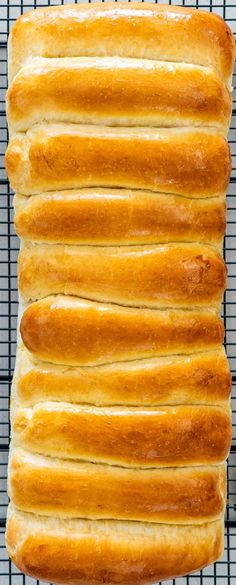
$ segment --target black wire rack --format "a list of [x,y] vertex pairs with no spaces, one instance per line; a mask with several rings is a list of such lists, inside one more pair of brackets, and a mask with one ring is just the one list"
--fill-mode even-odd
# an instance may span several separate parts
[[[12,194],[5,174],[3,158],[8,139],[5,115],[5,93],[7,85],[7,38],[12,25],[19,15],[31,9],[43,6],[67,4],[69,0],[0,0],[0,194],[0,350],[0,404],[1,408],[0,417],[0,585],[42,585],[40,581],[22,575],[9,560],[4,543],[5,520],[8,501],[6,490],[7,476],[7,466],[10,430],[9,410],[10,402],[10,388],[13,371],[16,345],[17,290],[17,265],[18,241],[13,228]],[[228,223],[224,246],[224,255],[228,268],[228,288],[224,296],[222,312],[226,333],[225,342],[227,354],[230,360],[233,383],[232,401],[233,413],[233,443],[228,463],[228,493],[225,528],[225,550],[223,559],[199,573],[179,579],[168,581],[169,585],[236,585],[236,391],[236,243],[236,93],[235,91],[233,106],[233,115],[229,138],[231,147],[233,170],[228,192]],[[232,0],[195,0],[181,0],[161,0],[165,4],[180,5],[207,10],[221,15],[229,24],[236,33],[236,2]],[[236,85],[236,74],[232,85]]]

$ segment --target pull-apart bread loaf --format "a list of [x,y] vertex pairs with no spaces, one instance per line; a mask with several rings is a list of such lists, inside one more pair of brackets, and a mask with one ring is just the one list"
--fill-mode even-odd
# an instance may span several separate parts
[[14,191],[15,227],[21,241],[18,269],[20,298],[18,347],[12,390],[12,437],[9,464],[9,506],[6,539],[10,556],[20,570],[35,578],[61,585],[147,585],[193,572],[217,560],[222,553],[226,491],[226,460],[231,444],[230,377],[228,362],[223,348],[224,330],[219,308],[226,285],[226,270],[221,252],[226,220],[225,196],[232,166],[227,139],[231,108],[231,78],[235,54],[233,34],[219,16],[187,8],[149,4],[104,3],[57,6],[35,10],[21,16],[14,25],[9,38],[9,87],[6,100],[10,139],[6,155],[6,169]]

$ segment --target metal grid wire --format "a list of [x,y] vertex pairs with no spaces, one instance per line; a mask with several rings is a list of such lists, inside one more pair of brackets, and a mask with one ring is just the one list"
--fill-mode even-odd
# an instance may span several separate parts
[[[18,240],[14,233],[13,224],[12,193],[5,175],[3,157],[7,142],[7,132],[5,116],[5,93],[7,85],[7,38],[12,24],[19,15],[30,9],[42,6],[68,4],[69,0],[0,0],[0,194],[0,330],[0,403],[1,407],[0,424],[0,585],[41,585],[40,581],[23,576],[9,560],[4,543],[5,520],[7,503],[6,482],[10,427],[9,418],[9,400],[11,379],[13,374],[16,343],[17,289],[16,267],[18,247]],[[233,163],[233,170],[228,193],[228,226],[225,240],[224,253],[228,269],[228,288],[224,298],[222,311],[226,332],[225,345],[230,362],[234,385],[232,402],[233,412],[233,425],[234,437],[228,465],[228,500],[226,514],[225,541],[225,552],[221,561],[197,574],[171,581],[168,585],[234,585],[236,581],[236,420],[236,276],[236,203],[234,198],[236,185],[236,91],[233,106],[233,117],[229,136]],[[236,2],[232,0],[181,0],[161,0],[165,4],[181,5],[208,10],[219,14],[228,22],[234,32],[236,32]],[[233,82],[236,87],[236,74]]]

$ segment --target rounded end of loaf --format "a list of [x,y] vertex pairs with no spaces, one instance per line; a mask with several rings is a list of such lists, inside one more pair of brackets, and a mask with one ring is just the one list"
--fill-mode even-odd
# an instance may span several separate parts
[[25,136],[20,134],[16,134],[12,140],[11,139],[6,150],[4,161],[7,175],[11,184],[11,186],[15,191],[18,185],[19,192],[24,191],[24,184],[28,175],[27,153],[28,149],[28,141]]
[[[128,7],[118,2],[114,7],[113,3],[86,5],[54,6],[30,11],[16,20],[11,32],[11,52],[9,56],[9,77],[11,81],[28,56],[66,57],[73,56],[113,56],[162,60],[164,54],[166,61],[185,62],[211,66],[216,69],[225,82],[230,85],[235,56],[235,44],[233,34],[228,26],[219,15],[185,7],[170,6],[133,3]],[[142,18],[139,17],[142,10]]]
[[29,576],[62,585],[66,582],[75,585],[101,585],[105,583],[112,585],[119,583],[126,585],[151,585],[161,580],[170,579],[200,570],[205,566],[218,560],[223,551],[223,520],[197,526],[178,526],[112,521],[61,520],[54,518],[47,518],[20,512],[12,507],[9,508],[6,536],[7,549],[12,560],[20,570]]

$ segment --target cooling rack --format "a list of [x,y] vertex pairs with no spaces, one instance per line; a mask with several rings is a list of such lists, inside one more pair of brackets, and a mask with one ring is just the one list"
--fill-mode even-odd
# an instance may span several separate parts
[[[12,25],[18,16],[29,9],[43,6],[67,4],[68,0],[0,0],[0,194],[0,342],[0,404],[1,408],[0,419],[0,585],[42,585],[40,581],[26,577],[20,573],[8,558],[4,542],[5,521],[7,505],[6,482],[10,427],[9,415],[10,395],[10,388],[14,365],[16,342],[17,295],[17,266],[18,240],[14,233],[13,225],[12,194],[5,174],[3,158],[7,143],[7,131],[5,115],[5,93],[7,85],[7,38]],[[227,354],[230,360],[233,383],[232,403],[233,411],[233,442],[228,464],[228,493],[225,530],[225,550],[223,558],[217,563],[198,573],[179,579],[168,581],[168,585],[236,585],[236,579],[236,199],[235,195],[236,187],[236,92],[234,95],[232,123],[229,137],[231,148],[233,167],[232,175],[228,191],[228,223],[224,246],[224,254],[228,269],[228,288],[224,296],[222,315],[226,331],[225,343]],[[236,32],[236,2],[232,0],[219,1],[215,0],[181,0],[161,0],[165,4],[182,5],[211,11],[219,14],[228,22],[234,32]],[[236,86],[236,75],[232,84]]]

